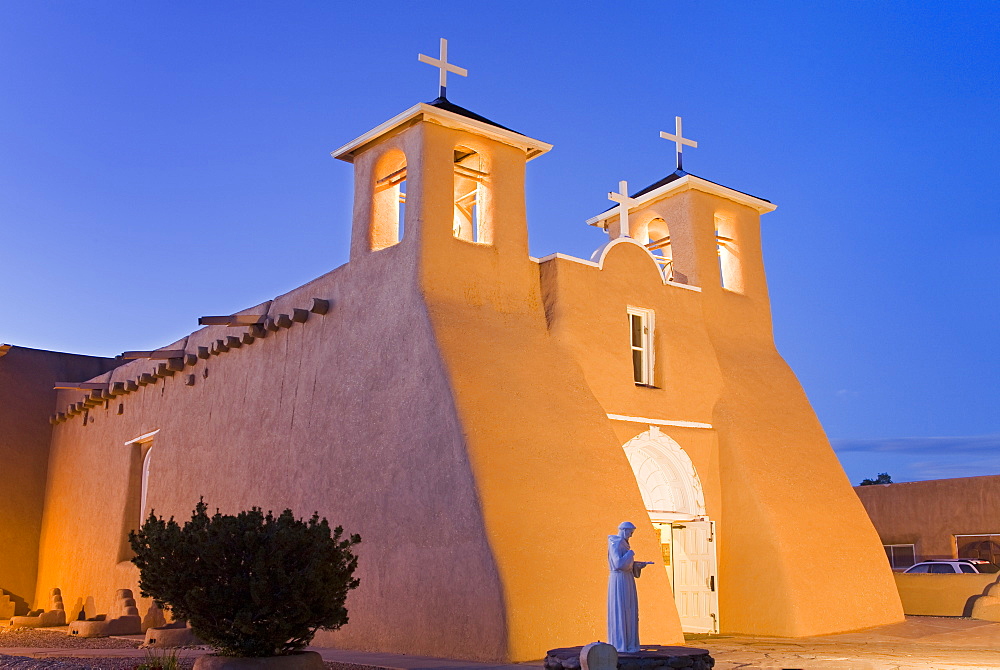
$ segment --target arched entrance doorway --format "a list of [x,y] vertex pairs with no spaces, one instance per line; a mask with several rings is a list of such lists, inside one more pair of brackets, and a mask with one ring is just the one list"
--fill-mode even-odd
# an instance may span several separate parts
[[718,621],[717,564],[714,524],[706,514],[702,485],[691,459],[678,443],[654,426],[647,431],[635,437],[623,446],[635,476],[646,508],[653,526],[659,534],[664,558],[684,632],[711,633],[719,632]]

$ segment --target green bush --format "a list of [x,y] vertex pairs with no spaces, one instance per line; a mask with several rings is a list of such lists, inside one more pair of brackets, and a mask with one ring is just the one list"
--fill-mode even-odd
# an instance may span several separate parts
[[196,635],[225,656],[258,657],[290,654],[307,646],[318,629],[336,630],[348,622],[345,597],[360,582],[352,577],[358,561],[351,548],[361,541],[357,534],[341,540],[343,529],[339,525],[332,532],[327,521],[315,514],[308,521],[298,520],[287,509],[277,517],[256,507],[235,515],[206,515],[207,506],[202,499],[196,506],[191,519],[182,527],[171,517],[168,522],[152,513],[138,531],[130,533],[129,539],[136,556],[131,560],[139,569],[141,594],[170,609],[176,618],[187,619]]

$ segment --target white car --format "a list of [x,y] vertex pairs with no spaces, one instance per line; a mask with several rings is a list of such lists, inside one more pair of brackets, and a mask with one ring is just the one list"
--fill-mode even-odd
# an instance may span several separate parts
[[918,563],[905,570],[906,574],[922,573],[945,574],[965,573],[969,574],[984,573],[1000,573],[1000,567],[988,561],[977,559],[949,559],[947,560],[929,560]]

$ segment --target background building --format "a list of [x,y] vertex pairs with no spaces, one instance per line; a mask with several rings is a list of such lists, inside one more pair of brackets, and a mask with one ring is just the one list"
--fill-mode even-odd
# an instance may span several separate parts
[[924,559],[977,558],[1000,564],[1000,475],[985,476],[854,487],[873,523],[894,569],[904,569]]

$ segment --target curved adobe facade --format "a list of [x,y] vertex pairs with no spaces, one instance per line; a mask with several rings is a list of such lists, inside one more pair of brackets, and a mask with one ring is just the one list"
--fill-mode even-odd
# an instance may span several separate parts
[[[348,599],[351,621],[340,632],[319,634],[316,643],[359,649],[497,661],[538,659],[547,649],[604,638],[607,572],[603,539],[627,518],[641,526],[632,541],[638,558],[657,562],[639,580],[641,640],[654,644],[680,643],[682,625],[666,567],[673,560],[653,526],[622,445],[654,425],[681,447],[697,473],[719,566],[711,581],[721,631],[804,636],[888,623],[903,616],[883,552],[803,393],[773,346],[758,234],[759,200],[692,178],[680,178],[641,201],[636,213],[639,233],[669,223],[674,280],[669,282],[643,242],[617,236],[613,216],[605,223],[614,240],[594,262],[555,256],[537,261],[529,257],[524,202],[524,164],[548,145],[433,103],[417,106],[336,152],[355,166],[355,204],[350,263],[302,287],[240,313],[239,326],[214,325],[97,378],[109,386],[88,395],[63,391],[53,433],[35,598],[58,585],[72,614],[91,597],[103,612],[116,588],[135,588],[137,577],[122,539],[148,510],[185,519],[199,497],[229,513],[252,505],[320,514],[360,535],[360,586]],[[641,384],[636,383],[627,312],[635,307],[655,320]],[[720,273],[715,234],[721,220],[742,264]]]
[[[788,636],[804,636],[862,628],[900,620],[903,612],[876,533],[850,486],[800,385],[774,347],[759,239],[759,214],[747,205],[705,191],[693,180],[640,209],[638,219],[651,214],[671,222],[672,244],[692,247],[674,250],[674,275],[683,275],[688,284],[665,281],[644,245],[621,238],[609,245],[599,263],[556,257],[541,263],[551,330],[582,366],[590,387],[614,422],[621,444],[650,428],[640,417],[668,421],[658,429],[673,438],[692,459],[704,491],[707,516],[717,523],[719,621],[722,632]],[[629,349],[604,345],[626,339],[623,315],[631,304],[655,313],[656,386],[621,384],[629,372]],[[740,252],[739,290],[724,289],[716,243],[717,218],[728,217]]]

